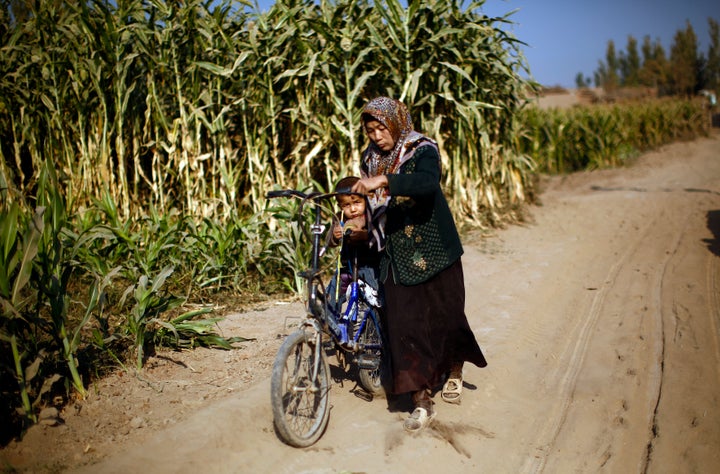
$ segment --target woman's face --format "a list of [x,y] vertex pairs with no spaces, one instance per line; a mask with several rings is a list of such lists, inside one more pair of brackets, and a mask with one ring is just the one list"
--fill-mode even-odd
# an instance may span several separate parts
[[368,137],[377,147],[386,152],[393,150],[395,142],[390,132],[390,130],[377,120],[370,120],[365,122],[365,130]]

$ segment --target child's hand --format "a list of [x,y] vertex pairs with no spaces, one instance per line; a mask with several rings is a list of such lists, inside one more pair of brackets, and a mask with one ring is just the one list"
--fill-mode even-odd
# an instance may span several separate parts
[[353,230],[357,230],[365,228],[366,224],[366,220],[364,215],[363,215],[347,220],[344,225],[345,225],[346,230],[349,226],[353,228]]
[[349,242],[353,243],[362,242],[368,240],[368,234],[366,230],[361,228],[351,227],[345,231],[345,237]]
[[343,227],[339,225],[335,225],[333,228],[333,236],[336,241],[339,241],[343,236]]

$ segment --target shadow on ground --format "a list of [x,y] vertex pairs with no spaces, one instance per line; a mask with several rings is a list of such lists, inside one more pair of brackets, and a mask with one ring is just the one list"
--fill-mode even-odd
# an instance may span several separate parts
[[720,210],[712,210],[707,213],[706,220],[708,229],[713,233],[713,239],[703,239],[710,251],[715,255],[720,256]]

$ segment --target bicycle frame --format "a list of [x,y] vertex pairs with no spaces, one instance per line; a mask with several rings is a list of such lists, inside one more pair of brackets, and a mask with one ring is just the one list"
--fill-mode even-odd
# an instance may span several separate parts
[[[366,287],[367,283],[358,278],[357,262],[355,258],[352,264],[352,280],[348,288],[348,299],[345,311],[337,311],[328,305],[326,309],[331,319],[339,322],[338,331],[333,334],[334,338],[345,348],[354,351],[365,349],[381,349],[381,344],[368,344],[360,345],[359,340],[365,326],[370,318],[380,331],[380,324],[375,308],[379,305],[371,303],[366,295]],[[348,327],[351,323],[355,328],[352,338],[348,335]],[[364,302],[365,310],[361,311],[360,304]],[[339,281],[335,284],[339,286]],[[338,275],[334,276],[339,279]]]
[[[309,228],[312,236],[312,255],[310,268],[298,274],[306,280],[306,320],[301,323],[302,326],[312,326],[313,330],[321,337],[323,332],[327,332],[335,342],[345,349],[355,351],[365,349],[380,349],[380,344],[371,344],[361,347],[359,343],[359,337],[370,316],[380,332],[380,324],[377,313],[372,309],[374,305],[363,297],[358,278],[357,262],[353,261],[352,268],[353,276],[345,312],[336,311],[327,304],[328,298],[324,285],[320,276],[321,237],[326,228],[322,220],[322,207],[319,201],[343,194],[347,194],[350,190],[342,190],[332,193],[311,192],[307,194],[292,190],[270,191],[267,197],[296,197],[313,203],[313,221]],[[360,316],[359,306],[361,301],[365,302],[368,309],[363,313],[360,325],[350,341],[345,324],[349,322],[356,322]],[[323,331],[322,322],[327,326],[327,331]],[[322,303],[318,297],[318,291],[322,296]]]

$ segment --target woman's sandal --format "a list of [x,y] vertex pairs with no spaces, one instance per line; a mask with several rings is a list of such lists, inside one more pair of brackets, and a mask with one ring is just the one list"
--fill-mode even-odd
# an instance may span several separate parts
[[448,379],[443,386],[441,394],[441,399],[447,403],[456,404],[460,404],[462,397],[462,378],[448,378]]
[[427,409],[418,407],[414,409],[413,413],[404,421],[404,429],[409,432],[419,432],[430,424],[436,415],[433,409],[429,414]]

